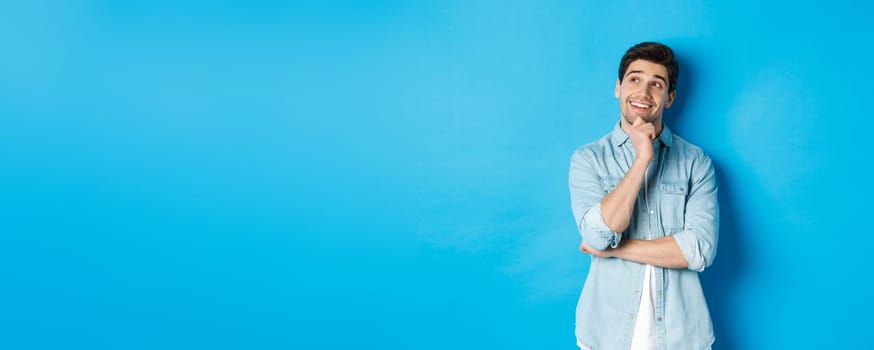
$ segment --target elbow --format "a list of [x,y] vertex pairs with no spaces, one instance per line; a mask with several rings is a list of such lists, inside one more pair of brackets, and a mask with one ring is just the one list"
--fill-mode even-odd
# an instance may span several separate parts
[[699,244],[700,248],[698,253],[698,257],[695,265],[688,268],[698,272],[702,272],[706,269],[710,267],[713,263],[716,256],[716,243],[708,240],[702,240]]
[[684,261],[686,264],[686,269],[692,270],[698,272],[702,272],[711,266],[715,257],[715,250],[711,250],[704,252],[699,252],[696,257],[688,258],[684,257]]
[[704,264],[701,268],[699,272],[701,272],[708,268],[712,265],[716,255],[715,246],[713,250],[712,248],[703,258],[704,260]]
[[582,220],[580,223],[578,228],[583,240],[593,249],[599,251],[603,251],[608,249],[617,247],[621,239],[621,234],[610,230],[608,227],[600,225],[591,225],[586,220]]
[[699,272],[702,272],[712,264],[716,255],[716,249],[715,240],[705,239],[696,235],[694,231],[683,231],[673,236],[682,253],[682,262],[678,265],[685,265],[683,268]]
[[583,236],[583,241],[587,243],[591,249],[595,250],[600,252],[608,249],[611,245],[608,240],[598,237],[594,239],[588,239],[586,235]]
[[578,229],[584,240],[591,248],[599,251],[603,251],[609,248],[615,248],[619,245],[621,238],[621,231],[615,231],[607,224],[601,214],[600,207],[600,203],[599,205],[585,213],[578,222]]

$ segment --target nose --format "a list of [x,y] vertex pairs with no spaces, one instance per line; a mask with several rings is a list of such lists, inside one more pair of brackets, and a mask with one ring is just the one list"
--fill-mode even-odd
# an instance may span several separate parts
[[647,97],[651,97],[651,92],[652,86],[651,88],[650,84],[644,84],[642,91]]

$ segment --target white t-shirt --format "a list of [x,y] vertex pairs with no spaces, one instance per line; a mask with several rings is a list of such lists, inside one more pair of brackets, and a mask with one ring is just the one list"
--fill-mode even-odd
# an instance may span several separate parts
[[645,277],[642,288],[640,305],[633,333],[632,340],[631,350],[655,350],[657,346],[655,332],[655,309],[654,305],[655,295],[655,289],[654,267],[651,265],[646,265]]

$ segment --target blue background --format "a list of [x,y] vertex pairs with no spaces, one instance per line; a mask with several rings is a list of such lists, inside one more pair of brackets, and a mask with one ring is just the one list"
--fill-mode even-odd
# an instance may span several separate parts
[[871,72],[871,5],[863,1],[797,2],[734,1],[717,4],[679,0],[655,2],[609,1],[360,1],[247,2],[167,1],[38,1],[0,6],[0,349],[159,349],[574,349],[574,307],[590,260],[576,251],[579,240],[570,211],[566,176],[572,150],[610,131],[619,116],[613,92],[619,58],[631,44],[652,39],[672,45],[682,62],[677,101],[665,118],[675,132],[708,151],[717,165],[723,221],[717,261],[702,277],[718,336],[715,349],[874,348],[871,332],[870,210]]

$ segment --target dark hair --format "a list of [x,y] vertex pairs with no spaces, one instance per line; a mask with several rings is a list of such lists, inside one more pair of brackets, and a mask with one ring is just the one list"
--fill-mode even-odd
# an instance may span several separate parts
[[629,65],[633,62],[639,59],[647,61],[665,66],[668,73],[669,87],[668,93],[675,91],[676,84],[679,74],[679,67],[677,63],[674,59],[673,51],[667,46],[663,44],[654,42],[643,42],[633,46],[627,50],[622,58],[619,69],[619,81],[623,79]]

